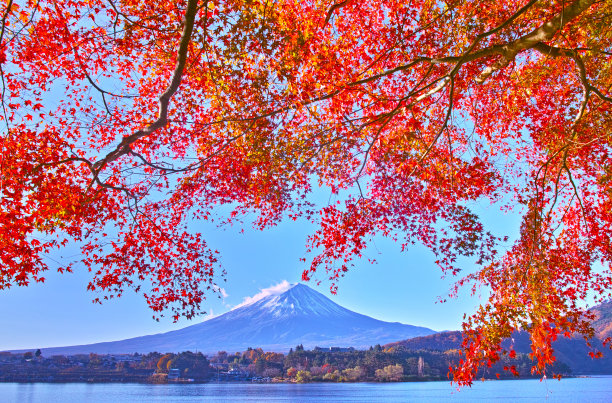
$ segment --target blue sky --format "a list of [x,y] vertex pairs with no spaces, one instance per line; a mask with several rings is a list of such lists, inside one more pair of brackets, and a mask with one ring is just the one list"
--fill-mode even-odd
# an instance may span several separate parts
[[[89,273],[77,270],[72,274],[49,273],[45,284],[37,284],[0,291],[0,350],[70,345],[115,340],[176,329],[205,320],[203,315],[190,321],[183,319],[176,324],[164,317],[159,323],[152,319],[152,312],[147,308],[141,295],[126,293],[122,298],[97,305],[90,303],[95,294],[86,291]],[[433,255],[423,247],[415,247],[401,254],[398,245],[389,240],[380,238],[367,251],[367,257],[375,257],[379,263],[371,265],[364,258],[340,283],[337,295],[331,296],[327,281],[318,286],[312,280],[307,284],[347,308],[379,319],[424,326],[437,330],[459,329],[464,312],[471,313],[479,303],[478,297],[470,297],[467,290],[458,298],[442,304],[436,302],[439,296],[445,296],[455,278],[441,279],[441,272],[435,265]],[[246,298],[283,281],[298,282],[306,264],[298,260],[304,256],[306,236],[314,229],[309,223],[288,221],[266,231],[248,230],[241,234],[238,227],[221,229],[194,222],[192,228],[203,231],[210,246],[221,250],[223,267],[227,270],[227,282],[222,284],[226,297],[219,299],[213,296],[205,302],[204,308],[209,314],[220,315],[240,303]],[[499,234],[515,234],[518,228],[516,216],[507,216],[495,208],[479,206],[478,210],[484,222]],[[470,261],[466,261],[464,271],[468,272],[474,268]],[[71,254],[70,249],[62,254]]]

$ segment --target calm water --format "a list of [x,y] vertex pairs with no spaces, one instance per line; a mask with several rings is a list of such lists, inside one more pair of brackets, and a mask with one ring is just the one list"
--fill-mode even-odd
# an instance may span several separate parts
[[30,384],[0,383],[0,403],[26,403],[30,402],[53,403],[86,402],[90,403],[107,402],[117,403],[130,402],[259,402],[433,402],[455,401],[465,402],[480,401],[515,402],[547,401],[554,402],[612,402],[612,377],[595,377],[544,381],[532,380],[519,380],[478,382],[470,389],[465,388],[458,392],[446,382],[375,384],[225,384],[177,385],[105,384]]

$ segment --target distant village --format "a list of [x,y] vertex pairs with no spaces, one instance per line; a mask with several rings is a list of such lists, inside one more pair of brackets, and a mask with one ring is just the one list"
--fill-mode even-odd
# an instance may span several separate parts
[[[61,355],[47,356],[40,350],[17,354],[13,353],[0,353],[0,382],[96,382],[157,383],[251,382],[255,383],[358,382],[386,382],[447,380],[449,369],[459,358],[459,350],[436,351],[428,350],[410,350],[400,346],[382,347],[378,345],[366,350],[334,347],[306,350],[299,344],[287,354],[266,352],[259,348],[250,348],[243,352],[231,353],[222,351],[210,356],[197,352],[108,355],[88,354],[65,356]],[[511,362],[506,359],[492,367],[482,371],[481,378],[508,378],[513,376],[504,367],[514,366],[523,377],[530,377],[532,361],[524,354],[518,354]],[[566,376],[571,374],[570,367],[559,362],[553,370]]]
[[[205,354],[201,351],[135,353],[131,354],[86,354],[58,355],[58,349],[41,349],[16,353],[0,352],[0,382],[102,382],[159,383],[249,382],[258,383],[357,382],[395,382],[449,380],[449,370],[460,361],[463,336],[459,331],[436,332],[423,328],[426,335],[418,337],[392,337],[396,324],[379,321],[347,310],[307,286],[298,284],[279,295],[271,295],[257,302],[228,312],[218,317],[174,332],[172,338],[174,346],[189,345],[204,339],[209,345],[222,346],[226,343],[242,346],[238,340],[249,339],[249,332],[259,331],[260,340],[273,340],[278,330],[278,317],[283,317],[283,326],[303,329],[306,317],[309,329],[343,328],[334,334],[337,345],[348,346],[347,339],[380,340],[376,335],[382,327],[386,339],[400,340],[363,349],[348,347],[320,347],[304,348],[300,334],[292,336],[292,344],[299,344],[285,353],[266,351],[262,348],[225,347],[235,350]],[[612,374],[612,356],[601,340],[593,339],[589,345],[580,335],[569,339],[561,338],[553,344],[556,360],[546,375]],[[532,372],[534,364],[529,355],[532,351],[530,334],[518,331],[502,343],[498,363],[485,363],[476,377],[486,379],[513,378],[516,373],[522,378],[543,376]],[[593,323],[599,335],[606,338],[612,316],[612,303],[600,305],[599,321]],[[142,351],[154,351],[160,343],[140,347]],[[118,352],[124,341],[108,343]],[[400,325],[405,332],[413,332],[415,328],[409,325]],[[593,359],[597,350],[606,352],[602,358]],[[333,312],[324,321],[318,312]],[[356,322],[359,326],[361,339],[355,335]],[[259,325],[262,317],[269,319],[263,327]]]

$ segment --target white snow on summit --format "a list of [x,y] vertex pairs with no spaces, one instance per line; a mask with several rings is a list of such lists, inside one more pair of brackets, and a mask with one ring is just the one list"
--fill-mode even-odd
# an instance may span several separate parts
[[48,355],[89,353],[112,354],[131,353],[197,351],[212,353],[222,350],[234,352],[260,347],[267,351],[284,352],[301,343],[305,348],[322,347],[345,347],[366,348],[378,344],[382,344],[435,333],[432,329],[399,323],[384,322],[352,311],[337,304],[322,294],[302,284],[291,284],[285,281],[273,286],[262,290],[256,295],[247,299],[230,311],[207,320],[175,331],[123,340],[89,345],[51,348],[44,349]]
[[287,280],[283,280],[283,281],[275,285],[266,288],[260,289],[260,292],[251,297],[245,297],[241,303],[231,309],[234,310],[240,308],[244,306],[250,305],[266,297],[273,295],[279,295],[286,291],[296,284],[289,283]]

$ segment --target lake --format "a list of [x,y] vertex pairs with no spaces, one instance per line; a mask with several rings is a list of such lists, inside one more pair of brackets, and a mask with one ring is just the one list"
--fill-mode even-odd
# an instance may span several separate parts
[[90,403],[107,402],[117,403],[128,402],[254,402],[406,402],[468,402],[479,401],[514,402],[612,402],[612,376],[584,378],[571,378],[560,380],[517,380],[476,382],[472,388],[464,388],[459,391],[447,382],[381,383],[335,384],[193,384],[189,385],[101,384],[74,383],[70,384],[32,384],[0,383],[0,402],[5,403],[67,403],[86,402]]

